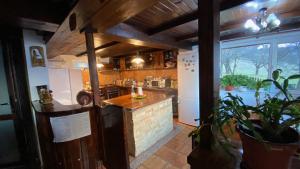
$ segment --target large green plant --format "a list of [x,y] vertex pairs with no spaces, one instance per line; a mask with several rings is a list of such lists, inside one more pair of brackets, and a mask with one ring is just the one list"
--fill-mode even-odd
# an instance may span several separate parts
[[[257,83],[255,96],[258,98],[260,97],[258,90],[266,83],[273,83],[280,91],[282,95],[276,95],[272,97],[269,95],[265,98],[263,102],[253,106],[246,105],[241,97],[235,96],[230,93],[223,99],[219,99],[219,106],[211,118],[211,122],[205,122],[190,133],[190,136],[194,136],[198,142],[200,138],[201,128],[206,125],[210,125],[214,136],[222,140],[227,140],[227,135],[224,129],[226,128],[226,131],[234,131],[227,128],[232,129],[234,125],[232,124],[237,124],[246,128],[257,140],[264,141],[276,142],[280,143],[287,142],[289,138],[284,134],[290,127],[294,127],[300,123],[300,98],[294,98],[288,90],[289,81],[295,79],[300,79],[300,74],[295,75],[285,78],[280,75],[282,71],[279,69],[273,72],[272,79],[267,79]],[[260,120],[260,125],[258,125],[250,118],[252,114],[256,114]],[[282,84],[278,81],[283,80]]]

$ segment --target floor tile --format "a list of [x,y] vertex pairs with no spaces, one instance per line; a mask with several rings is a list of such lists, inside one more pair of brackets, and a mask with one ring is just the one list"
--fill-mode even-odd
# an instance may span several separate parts
[[188,163],[187,162],[187,158],[188,154],[192,151],[192,142],[190,137],[188,137],[188,134],[192,131],[194,127],[183,124],[176,122],[177,124],[178,125],[182,127],[182,130],[173,138],[166,144],[160,148],[157,152],[146,160],[142,165],[137,168],[140,169],[189,169],[190,167]]
[[159,157],[155,155],[154,155],[152,156],[147,160],[143,163],[143,167],[144,166],[150,169],[163,169],[167,164],[168,163]]

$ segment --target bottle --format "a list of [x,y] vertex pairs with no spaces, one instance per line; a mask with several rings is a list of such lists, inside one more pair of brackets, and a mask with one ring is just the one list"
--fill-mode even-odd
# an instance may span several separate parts
[[131,90],[131,97],[135,97],[135,93],[134,86],[132,83]]

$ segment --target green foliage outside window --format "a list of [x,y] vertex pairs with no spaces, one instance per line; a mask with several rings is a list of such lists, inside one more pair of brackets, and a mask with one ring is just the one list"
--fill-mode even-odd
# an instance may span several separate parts
[[[262,79],[247,76],[245,75],[226,75],[221,78],[221,87],[224,88],[227,86],[232,86],[236,87],[245,86],[249,89],[256,89],[256,84]],[[264,84],[263,88],[266,88],[270,85],[268,84]]]

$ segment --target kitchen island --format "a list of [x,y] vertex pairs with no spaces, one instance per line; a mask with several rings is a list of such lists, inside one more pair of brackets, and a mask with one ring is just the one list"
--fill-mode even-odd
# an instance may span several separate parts
[[172,96],[162,93],[147,91],[145,91],[146,98],[142,99],[135,99],[130,96],[132,95],[126,95],[103,101],[104,104],[117,106],[122,108],[124,114],[125,120],[125,125],[128,150],[129,154],[135,157],[149,148],[173,130],[173,124],[172,101]]

